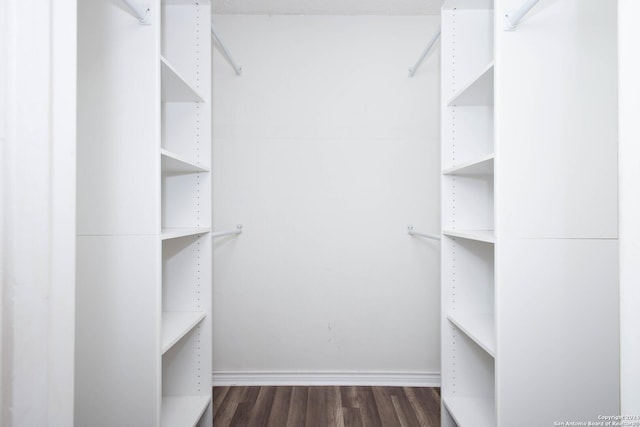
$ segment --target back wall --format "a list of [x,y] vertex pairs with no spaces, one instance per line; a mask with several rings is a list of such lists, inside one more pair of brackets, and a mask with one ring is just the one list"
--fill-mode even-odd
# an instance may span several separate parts
[[439,209],[439,46],[429,56],[413,79],[408,72],[440,23],[438,16],[213,16],[215,27],[244,73],[238,78],[217,49],[214,55],[213,124],[214,231],[223,231],[244,224],[242,235],[214,240],[214,384],[265,383],[371,383],[438,384],[440,353],[439,336],[439,243],[407,235],[406,226],[412,223],[417,231],[436,232],[440,229]]

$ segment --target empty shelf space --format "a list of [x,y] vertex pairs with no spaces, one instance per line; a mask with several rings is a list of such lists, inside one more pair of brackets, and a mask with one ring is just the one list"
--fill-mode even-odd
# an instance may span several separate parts
[[466,162],[456,166],[453,166],[442,171],[442,175],[486,175],[493,174],[494,170],[494,161],[495,155],[492,153],[475,160]]
[[495,235],[494,230],[443,230],[443,233],[445,236],[462,238],[472,240],[490,243],[495,243]]
[[164,240],[190,236],[208,233],[210,232],[210,228],[200,227],[202,228],[163,228],[162,230],[161,239]]
[[174,69],[164,57],[161,57],[162,102],[205,102],[198,92],[198,91],[185,81],[183,77]]
[[494,64],[493,61],[481,71],[478,76],[473,79],[458,91],[456,93],[447,104],[447,106],[486,106],[493,105],[494,91]]
[[202,166],[187,160],[167,150],[161,148],[162,172],[169,173],[192,173],[209,172],[208,168]]
[[495,357],[496,342],[493,316],[486,314],[465,314],[457,312],[456,313],[450,312],[447,316],[448,320],[456,326],[491,356]]
[[462,397],[443,397],[443,402],[450,414],[454,419],[458,427],[496,427],[495,407],[493,399]]
[[202,416],[212,398],[208,395],[206,396],[163,396],[162,403],[161,427],[195,427]]
[[201,312],[162,312],[162,354],[169,350],[170,348],[205,318],[205,313],[200,311]]

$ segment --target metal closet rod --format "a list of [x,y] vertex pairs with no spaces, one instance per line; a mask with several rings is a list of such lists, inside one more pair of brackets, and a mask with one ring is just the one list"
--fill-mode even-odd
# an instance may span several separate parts
[[505,18],[504,31],[514,31],[522,19],[540,0],[527,0],[517,11],[511,14],[509,13],[505,13]]
[[211,233],[211,237],[214,238],[227,236],[232,235],[236,235],[242,233],[243,229],[243,225],[241,224],[237,224],[236,226],[236,230],[234,230],[218,232]]
[[242,72],[242,68],[237,65],[228,51],[225,46],[223,42],[215,30],[213,23],[211,25],[211,31],[215,41],[222,51],[223,55],[228,62],[232,67],[237,75],[240,76]]
[[441,30],[439,27],[438,29],[418,59],[413,67],[409,69],[409,77],[413,77],[420,66],[431,50],[441,34]]
[[408,225],[407,228],[408,234],[412,236],[422,237],[434,240],[440,241],[441,239],[439,235],[428,233],[415,232],[412,225]]
[[149,19],[150,13],[150,9],[147,7],[142,7],[134,0],[123,0],[135,15],[141,24],[149,25],[150,23]]

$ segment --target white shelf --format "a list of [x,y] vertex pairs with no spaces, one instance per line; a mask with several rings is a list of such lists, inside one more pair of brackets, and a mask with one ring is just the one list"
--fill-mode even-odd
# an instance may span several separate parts
[[457,237],[472,240],[490,243],[495,243],[495,234],[494,230],[443,230],[443,235],[451,237]]
[[443,0],[442,5],[442,9],[493,9],[493,0]]
[[210,395],[204,396],[163,396],[162,403],[161,427],[193,427],[197,425],[202,415],[205,411],[211,400]]
[[200,311],[198,312],[162,312],[162,336],[161,340],[162,346],[162,355],[166,352],[176,343],[199,323],[205,318],[205,312]]
[[442,175],[489,175],[494,173],[494,161],[495,155],[491,153],[476,160],[463,163],[459,165],[448,168],[442,171]]
[[442,399],[444,405],[454,419],[458,427],[496,427],[495,404],[492,399],[480,398],[458,397],[451,397],[449,396]]
[[198,228],[162,228],[161,240],[165,240],[202,234],[210,232],[210,228],[204,227]]
[[162,164],[162,172],[169,173],[192,173],[209,172],[208,168],[202,166],[187,160],[165,149],[160,149]]
[[161,56],[161,68],[162,100],[164,102],[204,102],[204,100],[195,88],[191,87],[185,80],[170,64],[165,58]]
[[480,73],[462,88],[458,90],[454,96],[448,101],[447,106],[488,106],[493,105],[494,99],[494,63],[493,61],[482,69]]
[[457,312],[456,313],[450,312],[447,316],[448,320],[456,326],[491,356],[495,358],[496,348],[496,341],[493,315],[485,314],[465,314]]

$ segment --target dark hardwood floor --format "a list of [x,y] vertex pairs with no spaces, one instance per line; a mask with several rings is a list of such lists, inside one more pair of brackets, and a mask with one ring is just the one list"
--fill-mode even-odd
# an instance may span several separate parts
[[440,427],[440,388],[394,387],[330,386],[298,387],[285,386],[269,387],[213,387],[213,427],[258,427],[262,426],[279,427],[352,427],[411,427],[415,426]]

